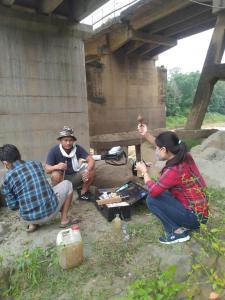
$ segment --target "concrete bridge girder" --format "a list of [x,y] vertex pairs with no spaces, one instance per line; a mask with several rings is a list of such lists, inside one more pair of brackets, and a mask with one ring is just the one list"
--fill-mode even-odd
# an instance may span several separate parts
[[47,14],[49,14],[55,10],[63,1],[64,0],[40,0],[39,9],[40,12]]
[[15,0],[1,0],[1,2],[3,5],[10,6],[14,4]]
[[119,28],[119,29],[99,38],[92,42],[91,40],[87,42],[85,47],[86,57],[103,54],[103,50],[108,49],[109,52],[113,52],[119,49],[129,41],[133,41],[142,42],[135,45],[141,45],[145,43],[150,44],[162,45],[166,46],[171,47],[175,46],[177,44],[177,40],[166,36],[155,34],[150,35],[145,33],[136,31],[131,29],[128,26],[124,25]]
[[14,8],[14,4],[18,9],[18,7],[25,11],[30,9],[37,13],[46,14],[54,14],[62,16],[63,18],[67,18],[74,21],[79,22],[94,11],[107,2],[107,0],[70,0],[72,1],[66,0],[35,0],[31,1],[23,0],[0,0],[0,4],[10,7]]
[[[178,39],[189,35],[189,31],[192,34],[200,32],[214,26],[216,18],[212,13],[211,7],[199,5],[188,0],[173,0],[167,1],[161,0],[141,1],[137,4],[126,10],[121,14],[120,23],[116,23],[94,35],[91,39],[85,42],[86,57],[94,56],[98,56],[104,53],[106,49],[110,52],[114,52],[122,48],[125,55],[135,55],[147,58],[151,58],[156,55],[176,45]],[[100,42],[106,40],[102,45]]]

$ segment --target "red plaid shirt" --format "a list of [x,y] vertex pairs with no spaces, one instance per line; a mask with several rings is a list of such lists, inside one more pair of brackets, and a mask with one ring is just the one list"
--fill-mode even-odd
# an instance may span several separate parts
[[150,180],[149,179],[146,183],[150,196],[155,197],[167,190],[169,190],[173,196],[183,204],[185,208],[201,213],[207,217],[208,215],[208,205],[205,193],[204,192],[204,188],[206,188],[206,184],[197,167],[191,155],[188,153],[188,159],[180,164],[170,167],[166,167],[164,168],[160,177],[157,182]]

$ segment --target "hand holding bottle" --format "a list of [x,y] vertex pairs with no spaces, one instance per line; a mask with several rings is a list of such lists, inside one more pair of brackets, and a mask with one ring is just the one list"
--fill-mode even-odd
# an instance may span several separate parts
[[148,130],[147,129],[147,125],[143,123],[139,123],[137,128],[139,132],[142,136],[145,136]]

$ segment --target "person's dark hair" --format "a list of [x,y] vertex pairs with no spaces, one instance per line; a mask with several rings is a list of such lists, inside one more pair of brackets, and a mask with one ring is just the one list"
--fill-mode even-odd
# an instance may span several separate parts
[[21,160],[21,155],[19,151],[16,146],[15,146],[11,144],[6,144],[1,147],[0,148],[0,161],[6,161],[12,163],[16,161],[17,160]]
[[160,148],[165,147],[167,151],[169,151],[175,155],[175,157],[167,161],[165,168],[166,167],[170,167],[176,165],[177,165],[182,162],[188,160],[188,156],[187,154],[188,152],[186,144],[183,141],[179,140],[178,136],[174,132],[170,131],[166,131],[161,133],[156,137],[155,141],[156,145]]

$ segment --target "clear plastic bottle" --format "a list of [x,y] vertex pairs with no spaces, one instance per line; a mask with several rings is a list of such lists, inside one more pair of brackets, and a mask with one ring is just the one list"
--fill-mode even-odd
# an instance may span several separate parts
[[122,220],[120,218],[119,214],[116,214],[116,216],[113,220],[114,232],[118,234],[121,233]]
[[127,241],[131,238],[130,237],[127,227],[127,224],[123,223],[122,226],[121,230],[122,229],[123,236],[125,241]]

